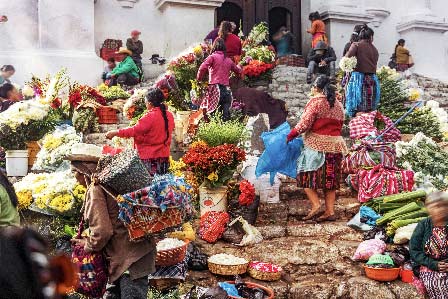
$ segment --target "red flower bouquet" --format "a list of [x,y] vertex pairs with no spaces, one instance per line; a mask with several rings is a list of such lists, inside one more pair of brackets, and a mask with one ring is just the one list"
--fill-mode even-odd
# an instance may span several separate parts
[[221,145],[214,147],[210,147],[203,142],[195,142],[190,148],[183,158],[184,162],[191,171],[192,171],[199,182],[205,182],[212,187],[221,186],[231,179],[236,168],[241,162],[245,160],[245,151],[235,145],[227,144]]
[[239,204],[242,205],[248,206],[248,205],[252,204],[255,199],[255,189],[253,184],[246,180],[240,181],[239,188],[240,193],[239,198]]
[[275,65],[271,63],[267,63],[257,60],[251,60],[248,65],[244,66],[243,69],[243,74],[249,77],[259,77],[269,71],[273,69]]
[[69,101],[70,106],[76,109],[83,100],[89,99],[93,99],[98,103],[102,105],[106,105],[106,101],[105,99],[98,91],[93,88],[88,86],[75,84],[70,89],[68,103]]

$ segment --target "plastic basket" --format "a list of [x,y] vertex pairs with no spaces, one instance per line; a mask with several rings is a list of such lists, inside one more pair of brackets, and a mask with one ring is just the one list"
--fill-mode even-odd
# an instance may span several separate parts
[[101,124],[117,124],[118,122],[117,110],[114,110],[116,109],[110,107],[102,106],[103,107],[99,107],[96,111],[96,113],[98,117],[98,123]]
[[373,280],[385,282],[393,281],[397,279],[399,276],[400,272],[400,268],[376,268],[370,267],[365,265],[364,268],[367,277]]
[[402,268],[400,271],[400,276],[402,281],[406,283],[412,283],[414,278],[414,275],[412,270],[404,269]]

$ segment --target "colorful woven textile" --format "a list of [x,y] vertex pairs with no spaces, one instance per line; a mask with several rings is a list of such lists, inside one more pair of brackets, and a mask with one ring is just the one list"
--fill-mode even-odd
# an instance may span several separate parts
[[395,194],[408,191],[412,191],[414,184],[414,172],[407,170],[402,170],[388,169],[381,165],[377,165],[372,170],[361,170],[355,175],[351,177],[351,184],[354,189],[358,191],[358,200],[361,202],[366,202],[374,198],[387,195]]
[[325,162],[322,167],[314,171],[304,172],[299,173],[297,177],[298,186],[302,188],[319,189],[334,190],[340,187],[341,172],[340,165],[341,167],[342,154],[326,153],[325,156]]
[[360,169],[368,169],[373,167],[377,165],[382,165],[388,168],[396,168],[396,154],[394,144],[390,143],[371,143],[365,142],[358,145],[354,145],[348,155],[346,155],[342,162],[341,168],[343,173],[350,174],[354,174]]
[[217,109],[220,99],[220,92],[219,85],[217,84],[210,84],[207,89],[206,93],[200,105],[200,108],[205,109],[206,109],[207,113],[209,114],[213,112]]
[[156,158],[154,159],[142,159],[142,162],[145,166],[151,176],[153,176],[157,174],[159,175],[163,175],[167,173],[168,172],[169,164],[169,158]]
[[395,126],[386,132],[385,133],[385,129],[379,131],[375,124],[375,120],[380,120],[384,122],[386,128],[387,128],[393,125],[393,121],[389,118],[376,111],[373,111],[368,113],[364,113],[352,119],[349,124],[350,134],[350,138],[359,140],[368,137],[375,137],[383,134],[381,138],[383,142],[395,142],[401,140],[401,133]]
[[425,245],[425,252],[430,256],[435,259],[439,260],[443,260],[448,258],[448,228],[444,226],[445,227],[434,227],[431,236],[428,240]]
[[377,76],[375,74],[371,75],[367,75],[363,73],[357,72],[352,72],[349,83],[347,84],[346,91],[346,114],[352,118],[357,112],[362,111],[369,111],[376,110],[379,104],[380,98],[380,83]]

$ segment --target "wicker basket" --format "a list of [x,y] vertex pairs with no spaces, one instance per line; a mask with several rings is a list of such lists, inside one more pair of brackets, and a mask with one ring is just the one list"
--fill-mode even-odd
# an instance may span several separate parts
[[226,265],[216,264],[209,261],[208,262],[208,266],[211,273],[219,275],[228,276],[241,275],[246,273],[248,268],[249,262],[245,263],[246,264],[230,265]]
[[96,111],[96,113],[98,117],[98,123],[101,124],[117,124],[118,122],[117,110],[113,108],[105,106],[100,106]]
[[38,154],[40,150],[40,146],[37,141],[32,141],[26,143],[28,151],[28,166],[32,167],[34,164],[36,160]]
[[[250,288],[255,288],[262,289],[266,294],[267,292],[267,298],[265,295],[265,299],[274,299],[275,297],[274,291],[271,289],[262,285],[257,284],[249,282],[245,282],[246,285]],[[235,299],[242,299],[239,297],[227,296],[230,298]],[[235,284],[234,280],[227,283],[234,284]]]
[[399,276],[400,272],[400,268],[375,268],[364,265],[364,269],[367,277],[373,280],[385,282],[393,281],[397,279]]
[[251,277],[258,280],[265,281],[275,281],[280,280],[281,276],[281,272],[265,272],[257,270],[253,268],[249,267],[248,272]]
[[183,214],[182,210],[176,207],[169,207],[164,213],[158,208],[149,208],[145,206],[135,205],[134,208],[134,215],[130,224],[126,226],[129,233],[129,237],[131,241],[138,241],[145,237],[146,235],[156,233],[168,228],[178,226],[182,224]]
[[172,266],[182,262],[185,258],[189,242],[190,241],[186,240],[184,245],[174,248],[157,252],[157,254],[155,264],[157,266]]

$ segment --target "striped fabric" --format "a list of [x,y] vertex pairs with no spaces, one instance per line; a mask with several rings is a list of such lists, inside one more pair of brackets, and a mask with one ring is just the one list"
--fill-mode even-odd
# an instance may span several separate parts
[[342,154],[338,153],[325,153],[325,161],[322,167],[314,171],[304,172],[299,173],[297,177],[298,186],[302,188],[318,189],[333,190],[339,189],[340,185],[341,177],[341,171],[340,167],[342,158]]
[[353,146],[349,154],[343,159],[342,164],[342,172],[348,174],[354,174],[360,169],[369,169],[375,166],[380,164],[387,168],[396,168],[396,154],[394,146],[392,143],[375,143],[371,144],[367,143],[362,144]]
[[426,289],[429,299],[448,299],[448,273],[437,272],[433,271],[420,271],[420,279],[423,283]]

